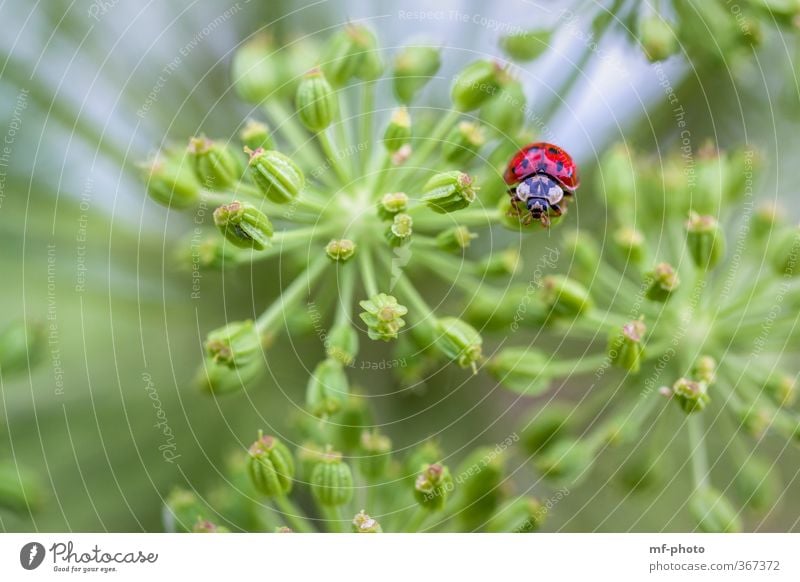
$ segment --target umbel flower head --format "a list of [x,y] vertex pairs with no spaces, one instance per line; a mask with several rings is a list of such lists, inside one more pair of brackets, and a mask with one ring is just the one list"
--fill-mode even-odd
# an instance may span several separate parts
[[[745,172],[758,164],[754,153],[704,147],[696,152],[695,182],[687,183],[677,155],[659,164],[622,146],[607,147],[597,170],[597,192],[613,222],[609,244],[599,244],[586,230],[533,229],[511,211],[503,171],[509,159],[535,132],[525,125],[525,94],[504,65],[492,59],[470,62],[451,82],[449,110],[427,118],[414,107],[439,69],[440,53],[435,47],[411,46],[387,56],[370,29],[355,23],[334,34],[316,62],[302,62],[264,44],[245,44],[234,60],[235,87],[242,98],[258,106],[258,119],[249,122],[237,143],[203,137],[193,139],[180,165],[149,173],[151,198],[175,209],[200,204],[216,208],[206,230],[219,244],[208,265],[252,264],[253,269],[276,274],[281,262],[301,267],[259,317],[210,332],[198,383],[212,395],[233,394],[258,383],[271,343],[312,296],[333,298],[321,362],[308,362],[304,418],[282,442],[296,442],[298,489],[306,489],[316,506],[314,523],[290,499],[295,468],[284,446],[259,438],[241,472],[247,482],[279,514],[247,526],[260,529],[406,531],[445,529],[458,512],[461,527],[494,531],[534,531],[545,521],[536,499],[513,500],[503,483],[511,480],[501,459],[493,459],[479,480],[454,478],[439,448],[430,443],[401,457],[391,450],[391,441],[375,429],[375,419],[348,371],[373,341],[394,360],[410,363],[387,371],[405,384],[418,383],[434,366],[449,365],[479,373],[485,368],[498,385],[520,395],[537,396],[568,382],[592,387],[586,399],[563,408],[550,403],[519,426],[509,451],[523,453],[534,473],[560,485],[585,479],[608,447],[632,447],[651,484],[657,472],[650,469],[652,426],[670,423],[669,432],[688,442],[693,471],[691,513],[705,529],[737,529],[729,514],[728,488],[710,484],[707,433],[731,429],[714,425],[717,413],[726,413],[734,428],[730,438],[747,448],[751,436],[766,432],[797,441],[800,423],[791,406],[796,374],[779,356],[800,337],[788,315],[769,315],[778,293],[783,304],[800,305],[797,227],[781,223],[779,213],[761,213],[744,223]],[[533,282],[521,275],[519,246],[546,244],[557,246]],[[544,30],[502,40],[504,49],[525,60],[538,54],[524,44],[547,42]],[[376,109],[374,95],[385,74],[398,101],[390,108]],[[652,55],[664,55],[670,48],[652,23],[642,26]],[[433,278],[453,289],[448,302],[429,295]],[[769,487],[755,495],[751,469],[741,487],[763,503]],[[351,93],[360,93],[361,112],[350,116]],[[738,448],[720,454],[738,455],[736,465],[745,465]],[[773,271],[758,270],[765,256]],[[747,252],[740,251],[736,239],[747,240]]]

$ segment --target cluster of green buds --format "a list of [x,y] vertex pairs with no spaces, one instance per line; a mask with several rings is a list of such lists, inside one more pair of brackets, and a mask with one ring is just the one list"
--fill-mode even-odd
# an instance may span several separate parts
[[[434,441],[428,440],[402,454],[395,450],[390,439],[365,421],[360,440],[350,443],[353,426],[338,426],[325,434],[339,444],[321,444],[324,437],[316,423],[310,423],[301,430],[302,443],[292,448],[277,437],[260,434],[248,450],[232,454],[224,471],[223,484],[203,495],[177,488],[166,499],[163,515],[165,529],[174,532],[215,532],[238,531],[288,532],[342,532],[365,533],[441,531],[453,530],[522,533],[538,531],[544,523],[548,512],[544,502],[532,496],[514,496],[506,485],[509,478],[506,462],[511,438],[493,447],[479,447],[466,456],[453,473],[447,465],[444,453]],[[364,411],[363,398],[351,396],[350,409]]]
[[[534,413],[522,431],[522,445],[542,474],[557,481],[574,483],[586,477],[597,459],[609,448],[623,447],[630,462],[618,473],[623,482],[638,490],[668,485],[661,467],[679,457],[693,476],[686,506],[700,528],[709,531],[740,531],[744,508],[769,509],[779,501],[781,485],[777,467],[768,458],[759,442],[769,437],[783,444],[800,442],[800,415],[794,406],[799,371],[793,359],[800,335],[796,313],[800,302],[800,230],[771,204],[761,206],[753,199],[759,158],[753,150],[722,152],[707,144],[688,158],[676,155],[657,160],[631,153],[623,146],[610,147],[596,170],[595,188],[602,194],[615,224],[601,242],[585,231],[561,230],[564,273],[544,277],[536,309],[528,305],[526,320],[554,346],[583,338],[586,347],[576,359],[554,356],[549,349],[505,347],[487,365],[500,381],[512,389],[534,395],[584,375],[592,393],[573,405],[548,406]],[[716,487],[711,483],[719,463],[735,468],[730,486]]]
[[[663,426],[689,440],[695,485],[689,507],[703,528],[737,529],[725,516],[730,505],[710,484],[706,434],[722,432],[714,411],[729,411],[737,465],[752,494],[742,502],[764,499],[766,489],[750,475],[758,460],[742,436],[769,431],[790,439],[799,438],[798,417],[791,409],[795,378],[779,357],[798,335],[793,322],[779,306],[800,303],[795,280],[798,231],[779,222],[778,213],[747,212],[755,155],[747,151],[725,153],[708,146],[695,154],[689,181],[680,156],[655,162],[619,147],[609,147],[599,167],[597,189],[616,225],[609,243],[601,245],[586,232],[561,230],[559,248],[546,247],[549,232],[527,226],[512,212],[502,173],[511,155],[532,137],[522,86],[500,63],[482,59],[468,64],[449,84],[452,107],[434,117],[415,103],[441,63],[437,48],[411,45],[387,59],[374,34],[361,24],[350,24],[333,35],[317,61],[309,63],[290,51],[272,51],[264,38],[246,43],[234,59],[234,87],[267,119],[244,124],[239,142],[193,138],[185,151],[169,150],[147,168],[148,190],[155,201],[174,207],[215,206],[204,266],[218,268],[246,263],[276,274],[282,263],[304,266],[260,316],[209,332],[198,384],[212,395],[238,392],[260,380],[272,340],[303,316],[310,299],[336,296],[324,338],[325,357],[308,378],[302,433],[293,463],[287,447],[261,437],[251,450],[247,482],[283,516],[256,515],[218,525],[301,531],[322,529],[372,531],[448,529],[527,532],[539,527],[545,514],[536,500],[510,497],[502,456],[452,473],[435,447],[423,447],[404,462],[395,459],[386,436],[377,434],[364,402],[351,387],[349,368],[359,365],[360,348],[372,340],[410,364],[387,371],[406,386],[424,382],[435,369],[448,362],[477,374],[485,370],[498,384],[521,396],[537,396],[560,384],[595,375],[591,397],[572,406],[548,405],[517,430],[522,437],[509,446],[530,458],[532,468],[555,483],[579,481],[608,446],[630,446],[643,456],[664,452],[641,449],[650,441],[665,449],[672,441],[659,436]],[[504,39],[503,49],[528,61],[541,53],[525,45],[547,43],[549,33],[537,32]],[[533,239],[547,251],[532,280],[520,280],[520,246]],[[310,522],[290,499],[294,484],[307,484],[321,522]],[[183,529],[206,528],[231,500],[227,498],[212,512],[194,505]],[[375,106],[375,91],[380,84],[392,85],[398,107],[384,115]],[[628,483],[655,482],[653,464],[644,462],[648,479],[622,471]],[[553,350],[566,340],[587,343],[579,353]],[[447,301],[431,292],[433,278],[448,286]],[[770,274],[759,267],[762,256],[770,256]],[[352,102],[359,102],[359,116],[347,111]],[[721,515],[700,515],[703,507]]]
[[[254,104],[265,119],[244,121],[237,140],[191,138],[186,149],[170,148],[145,166],[145,180],[153,201],[175,208],[213,207],[213,223],[192,260],[207,268],[233,267],[243,263],[264,263],[263,269],[276,269],[279,263],[307,265],[260,316],[251,321],[232,322],[207,334],[205,363],[196,376],[201,387],[214,395],[236,392],[257,382],[269,357],[267,348],[288,321],[302,317],[303,300],[330,293],[329,279],[336,277],[338,296],[333,325],[325,334],[326,359],[316,367],[308,385],[306,405],[311,414],[334,420],[349,392],[348,367],[358,365],[359,337],[395,344],[394,360],[410,351],[425,351],[425,362],[449,360],[476,373],[483,362],[482,334],[457,314],[437,314],[415,281],[435,275],[447,282],[458,271],[461,290],[474,294],[485,277],[500,278],[512,274],[519,266],[518,244],[475,259],[467,255],[470,244],[498,224],[520,232],[520,218],[508,216],[510,205],[501,176],[509,154],[533,133],[524,124],[525,97],[520,84],[499,61],[477,60],[467,65],[450,83],[452,108],[442,116],[416,106],[420,93],[439,70],[440,50],[430,46],[407,46],[388,59],[371,30],[354,22],[333,34],[316,63],[303,62],[305,70],[293,68],[297,61],[292,51],[272,51],[271,39],[261,36],[242,45],[233,62],[234,85],[240,96]],[[390,112],[375,111],[375,93],[381,83],[391,85],[399,105]],[[359,97],[361,115],[351,116],[347,103]],[[424,366],[416,366],[413,373],[425,374]]]
[[[793,31],[800,12],[800,4],[792,0],[745,0],[737,5],[715,2],[687,2],[683,0],[665,0],[655,3],[614,0],[610,6],[602,7],[590,1],[577,9],[564,11],[563,18],[571,20],[588,16],[591,22],[592,33],[597,43],[609,31],[617,31],[639,46],[650,61],[660,61],[683,51],[695,65],[707,58],[723,59],[740,56],[763,41],[764,31],[778,24],[789,32]],[[501,39],[501,48],[513,58],[522,61],[534,58],[548,46],[550,35],[548,30],[514,31]],[[715,39],[714,43],[705,42],[708,37]]]

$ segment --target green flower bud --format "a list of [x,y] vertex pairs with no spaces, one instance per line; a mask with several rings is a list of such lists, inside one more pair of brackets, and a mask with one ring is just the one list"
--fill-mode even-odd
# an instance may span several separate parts
[[510,80],[503,84],[498,93],[483,105],[480,110],[480,117],[484,124],[493,131],[503,136],[516,135],[525,122],[526,98],[522,84],[516,80]]
[[549,389],[552,377],[548,372],[549,357],[539,350],[521,347],[509,347],[498,351],[495,356],[491,358],[487,364],[488,373],[505,387],[517,393],[533,396],[543,393]]
[[459,466],[458,472],[460,489],[459,494],[459,502],[464,509],[457,514],[461,523],[461,531],[473,531],[479,528],[488,521],[503,500],[505,478],[505,456],[499,444],[497,448],[487,447],[479,447],[469,454]]
[[383,139],[383,143],[387,151],[391,153],[397,152],[401,147],[409,142],[411,137],[411,122],[407,107],[399,107],[393,112],[384,134]]
[[588,290],[577,281],[561,275],[549,275],[544,278],[542,283],[541,296],[543,301],[553,315],[560,317],[576,317],[592,309],[593,302]]
[[497,93],[502,79],[502,68],[498,63],[487,60],[478,60],[466,66],[456,77],[451,93],[451,98],[456,109],[464,112],[477,109]]
[[644,355],[643,337],[646,332],[646,327],[643,321],[639,320],[635,320],[624,325],[621,329],[617,329],[612,332],[609,338],[607,350],[610,361],[615,365],[636,374],[639,371]]
[[480,149],[486,142],[486,136],[483,127],[478,123],[467,121],[461,121],[451,131],[446,138],[442,148],[442,153],[446,161],[456,164],[464,164],[473,159]]
[[423,194],[422,201],[426,203],[430,209],[438,213],[448,213],[468,207],[477,198],[476,194],[477,188],[473,182],[473,178],[463,172],[451,171],[438,174],[429,179],[423,188]]
[[203,137],[195,137],[190,140],[188,151],[189,157],[193,165],[195,175],[202,186],[210,190],[224,190],[233,186],[242,176],[242,166],[238,158],[228,145]]
[[370,409],[365,398],[357,394],[351,394],[347,399],[341,409],[332,421],[334,425],[333,437],[338,450],[347,451],[356,451],[361,445],[361,439],[364,431],[374,423]]
[[233,322],[209,333],[205,343],[205,350],[207,355],[214,363],[233,368],[246,366],[255,360],[259,360],[262,352],[261,339],[252,320],[241,322]]
[[699,381],[695,381],[684,378],[679,378],[672,387],[672,392],[673,398],[686,413],[701,412],[710,401],[710,398],[707,393],[708,386],[705,382]]
[[32,474],[24,470],[20,470],[15,463],[3,462],[0,466],[0,509],[7,509],[21,515],[25,515],[40,509],[44,501],[44,492],[38,479]]
[[474,373],[478,373],[476,364],[482,357],[482,337],[474,328],[462,320],[454,317],[442,317],[436,321],[437,347],[449,358],[454,360],[463,368],[471,367]]
[[614,232],[613,240],[623,260],[638,264],[644,259],[645,249],[645,242],[644,235],[634,228],[628,227],[621,227]]
[[239,136],[240,140],[247,149],[254,150],[270,150],[274,148],[274,142],[268,126],[261,122],[252,119],[248,119],[244,128],[240,131]]
[[259,493],[267,497],[275,497],[289,494],[292,488],[295,472],[294,460],[290,451],[284,444],[274,437],[261,434],[249,449],[248,472],[251,482]]
[[437,511],[442,509],[454,487],[454,483],[447,467],[440,464],[436,463],[426,465],[416,478],[414,485],[414,496],[420,506],[429,511]]
[[199,520],[208,518],[209,510],[207,506],[192,492],[181,488],[175,488],[166,498],[164,507],[162,513],[162,519],[165,531],[169,533],[187,532],[192,531],[194,525]]
[[409,46],[401,50],[396,57],[394,63],[393,76],[394,92],[399,102],[408,105],[414,97],[437,73],[441,65],[440,49],[434,47],[424,46]]
[[368,515],[362,509],[354,518],[352,523],[353,527],[353,533],[382,533],[383,531],[379,523]]
[[310,481],[311,491],[314,498],[320,505],[331,507],[341,506],[349,502],[353,495],[354,488],[352,474],[349,466],[343,462],[341,453],[328,450],[314,469]]
[[642,19],[639,24],[638,37],[648,59],[652,62],[664,60],[677,52],[678,46],[677,37],[671,25],[660,16],[653,14]]
[[537,455],[556,443],[561,435],[569,428],[568,419],[573,415],[575,411],[573,406],[553,401],[543,408],[532,413],[521,434],[520,441],[525,452],[529,455]]
[[472,240],[478,237],[477,233],[473,233],[465,226],[457,226],[448,229],[440,233],[436,238],[437,246],[442,250],[453,253],[462,253],[470,244]]
[[331,260],[342,262],[347,262],[355,255],[356,245],[351,239],[333,239],[326,245],[325,249],[326,253]]
[[[492,253],[479,262],[479,267],[484,275],[488,277],[509,277],[519,273],[522,268],[522,258],[518,248],[510,247],[500,251]],[[477,238],[477,235],[471,235],[471,238]]]
[[270,200],[278,204],[284,204],[290,202],[296,198],[305,186],[305,178],[303,173],[297,165],[287,156],[277,151],[260,149],[252,150],[246,147],[246,151],[250,156],[248,165],[251,177],[260,190]]
[[618,144],[613,146],[602,156],[597,174],[596,190],[601,193],[607,207],[614,212],[619,223],[632,223],[636,206],[636,199],[637,188],[635,164],[632,156],[625,144]]
[[387,229],[385,235],[387,240],[391,246],[398,247],[406,244],[410,242],[413,231],[413,219],[409,214],[403,213],[398,213],[393,218],[393,223]]
[[704,382],[708,385],[713,384],[716,378],[717,361],[713,357],[705,355],[707,356],[701,356],[696,362],[693,368],[693,377],[702,382]]
[[195,176],[193,169],[187,160],[176,160],[173,156],[161,159],[156,159],[143,166],[143,180],[146,184],[148,195],[156,202],[167,207],[184,208],[193,205],[198,199],[200,192],[200,185]]
[[725,533],[740,532],[742,528],[741,520],[737,512],[726,498],[718,491],[712,488],[700,488],[693,493],[689,501],[689,510],[692,516],[697,522],[700,530],[707,533]]
[[261,103],[269,97],[280,87],[283,82],[279,60],[275,54],[270,55],[276,49],[269,35],[261,34],[246,42],[235,52],[232,63],[232,76],[235,89],[239,96],[246,101],[253,103]]
[[396,192],[394,193],[388,193],[384,195],[378,205],[378,216],[383,220],[392,220],[397,213],[402,213],[406,211],[408,207],[408,196],[402,192]]
[[237,247],[261,250],[271,245],[270,240],[274,233],[272,224],[266,215],[250,204],[235,201],[225,205],[218,207],[213,214],[215,224],[226,239]]
[[202,391],[217,395],[232,393],[247,388],[260,378],[264,370],[262,358],[256,358],[239,366],[231,367],[223,363],[217,363],[211,357],[206,357],[196,376],[195,382]]
[[308,381],[306,393],[306,405],[313,416],[326,417],[338,412],[346,401],[349,393],[349,384],[341,362],[331,358],[327,358],[317,365]]
[[696,213],[692,212],[686,224],[687,234],[687,243],[690,254],[695,264],[700,268],[708,270],[712,269],[720,260],[724,256],[725,248],[724,236],[715,218],[711,216],[701,216]]
[[326,352],[327,356],[334,359],[347,366],[352,364],[358,351],[359,344],[357,330],[346,320],[333,326],[327,339],[326,344]]
[[28,323],[24,321],[17,321],[5,327],[0,333],[0,372],[5,378],[9,378],[11,374],[19,373],[31,368],[41,361],[46,351],[47,336],[45,327],[38,322]]
[[295,103],[299,119],[306,128],[313,132],[320,132],[324,130],[331,124],[338,114],[338,98],[321,70],[314,68],[305,75],[298,86]]
[[406,325],[402,318],[408,311],[406,307],[398,303],[395,297],[381,293],[367,300],[361,301],[359,304],[365,311],[360,314],[361,319],[367,326],[369,339],[387,341],[397,339],[399,330]]
[[383,65],[374,33],[365,26],[355,23],[349,23],[331,37],[323,52],[327,60],[322,66],[324,72],[334,86],[341,87],[354,77],[367,81],[375,80],[382,74]]
[[500,49],[511,58],[516,61],[526,62],[534,60],[544,53],[550,46],[552,35],[552,30],[544,29],[536,30],[518,31],[505,35],[500,38]]
[[584,230],[573,229],[564,233],[562,239],[562,245],[565,252],[576,269],[576,275],[583,279],[592,279],[600,263],[600,251],[599,246],[593,236]]
[[494,533],[532,533],[539,530],[545,521],[548,510],[539,500],[533,497],[519,497],[513,499],[497,511],[488,523],[487,530]]
[[537,468],[548,478],[565,483],[574,483],[587,476],[589,468],[593,461],[593,453],[588,443],[575,439],[564,439],[558,441],[546,449],[536,463]]
[[376,430],[371,431],[364,431],[361,436],[361,448],[363,455],[359,459],[359,468],[366,478],[374,480],[384,476],[389,466],[391,460],[392,442],[387,436],[381,434]]
[[772,256],[772,264],[776,273],[785,277],[797,277],[800,273],[800,226],[796,226],[781,233],[776,236],[776,242]]
[[427,465],[441,462],[444,456],[444,453],[437,442],[433,440],[426,440],[412,450],[405,462],[404,467],[404,473],[415,479],[418,475]]
[[620,475],[620,479],[625,486],[632,491],[639,492],[647,491],[663,481],[663,462],[658,462],[651,456],[647,454],[640,454],[631,459],[626,461],[622,468]]
[[783,218],[786,214],[785,210],[775,203],[764,203],[757,207],[752,220],[752,229],[753,237],[757,240],[761,240],[774,231],[776,227],[784,225]]
[[680,284],[680,279],[672,266],[667,263],[658,263],[651,272],[646,275],[646,281],[648,284],[646,295],[650,300],[664,302],[676,291]]
[[764,386],[765,391],[775,403],[782,407],[787,407],[793,404],[797,395],[796,383],[796,378],[786,374],[780,373],[773,373],[767,380]]

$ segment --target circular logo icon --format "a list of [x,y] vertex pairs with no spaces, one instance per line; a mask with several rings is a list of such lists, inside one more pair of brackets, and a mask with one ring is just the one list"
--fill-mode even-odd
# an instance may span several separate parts
[[23,546],[20,552],[20,562],[23,568],[27,570],[32,570],[41,565],[45,557],[45,549],[43,545],[37,542],[29,542]]

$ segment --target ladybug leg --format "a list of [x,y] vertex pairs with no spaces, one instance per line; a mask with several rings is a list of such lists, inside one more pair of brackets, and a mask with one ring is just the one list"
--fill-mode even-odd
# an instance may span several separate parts
[[559,217],[563,214],[563,210],[560,205],[550,205],[550,212],[551,212],[553,216]]
[[515,197],[511,197],[511,206],[508,212],[508,216],[520,216],[521,213],[518,204],[520,201]]
[[550,227],[551,223],[550,218],[547,213],[542,213],[540,217],[540,221],[543,227],[546,228]]

